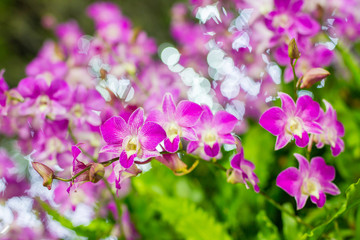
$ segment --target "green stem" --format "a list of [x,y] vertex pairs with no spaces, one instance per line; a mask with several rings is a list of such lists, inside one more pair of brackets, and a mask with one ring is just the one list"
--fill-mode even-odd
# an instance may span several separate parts
[[293,218],[299,223],[305,226],[310,229],[313,229],[313,227],[309,224],[303,221],[301,218],[294,214],[289,211],[282,206],[269,196],[263,192],[260,191],[259,193],[270,203],[275,207],[282,212],[286,213],[287,214]]
[[122,225],[121,222],[122,211],[121,204],[119,201],[119,200],[113,190],[109,182],[104,178],[103,179],[103,180],[106,186],[109,191],[116,206],[118,217],[118,221],[117,221],[119,225],[120,229],[120,234],[122,235],[124,234],[124,230]]
[[296,59],[293,63],[293,60],[290,60],[291,65],[293,73],[294,79],[293,78],[294,86],[294,97],[296,101],[297,97],[297,85],[298,79],[296,75],[295,67],[298,59]]
[[73,178],[66,179],[56,176],[54,176],[54,179],[61,180],[59,181],[69,182],[74,180],[79,176],[87,171],[91,168],[91,166],[87,166],[87,167],[72,177]]

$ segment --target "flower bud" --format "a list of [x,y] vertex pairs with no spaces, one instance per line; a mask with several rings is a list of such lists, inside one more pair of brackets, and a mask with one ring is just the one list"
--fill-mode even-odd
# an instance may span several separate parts
[[52,186],[52,182],[55,176],[53,170],[51,169],[47,166],[41,163],[37,162],[32,162],[32,165],[33,167],[39,174],[43,179],[43,186],[48,188],[50,190]]
[[297,59],[300,58],[301,54],[298,49],[295,39],[293,38],[290,42],[288,46],[288,55],[291,60]]
[[311,86],[317,82],[318,82],[330,75],[330,73],[326,70],[322,68],[313,68],[308,71],[302,76],[300,88],[310,88]]
[[187,166],[179,157],[176,153],[172,153],[174,154],[163,154],[160,156],[156,158],[156,159],[175,172],[182,172],[187,170]]
[[94,183],[96,183],[104,177],[105,171],[104,166],[102,164],[98,163],[93,163],[90,169],[89,174],[89,180]]

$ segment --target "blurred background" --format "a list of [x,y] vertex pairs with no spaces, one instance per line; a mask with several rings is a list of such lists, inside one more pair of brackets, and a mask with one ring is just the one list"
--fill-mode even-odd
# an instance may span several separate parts
[[[53,19],[57,22],[64,22],[74,18],[87,35],[92,35],[94,30],[93,22],[86,16],[85,9],[91,3],[97,1],[87,0],[78,1],[64,0],[34,0],[30,1],[24,0],[0,0],[0,69],[6,69],[5,77],[10,87],[14,87],[21,79],[25,77],[25,67],[36,55],[38,51],[46,39],[53,38],[53,32],[49,29],[44,28],[44,18]],[[134,26],[138,27],[148,33],[149,36],[154,38],[158,44],[165,42],[172,42],[169,29],[170,23],[171,6],[176,2],[187,2],[184,0],[177,1],[173,0],[122,0],[120,1],[112,1],[119,5],[124,15],[130,18]]]

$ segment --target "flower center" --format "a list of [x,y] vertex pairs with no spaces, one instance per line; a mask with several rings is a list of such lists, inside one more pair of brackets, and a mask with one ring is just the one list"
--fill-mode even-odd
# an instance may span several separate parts
[[167,136],[170,140],[171,142],[179,135],[181,138],[181,129],[179,129],[179,126],[175,123],[170,123],[167,127],[166,131],[167,135]]
[[319,199],[319,185],[317,181],[313,179],[305,179],[303,183],[301,188],[301,192],[306,195],[313,196],[317,199]]
[[203,136],[203,142],[204,142],[211,147],[216,143],[217,139],[217,134],[211,130],[207,130]]
[[81,105],[80,104],[76,104],[72,109],[72,111],[77,118],[80,118],[83,114],[83,109]]
[[42,112],[44,112],[47,108],[50,102],[50,100],[48,96],[46,95],[44,95],[40,97],[38,101],[40,102],[38,102],[39,104],[39,110]]
[[294,117],[289,119],[286,127],[286,131],[291,134],[297,135],[298,136],[302,136],[303,128],[302,120],[296,117]]
[[281,14],[279,15],[274,17],[273,21],[273,25],[274,27],[278,27],[287,28],[290,24],[289,17],[285,14]]
[[137,153],[138,147],[138,141],[137,137],[132,137],[127,143],[125,147],[125,151],[126,151],[128,157],[136,153]]

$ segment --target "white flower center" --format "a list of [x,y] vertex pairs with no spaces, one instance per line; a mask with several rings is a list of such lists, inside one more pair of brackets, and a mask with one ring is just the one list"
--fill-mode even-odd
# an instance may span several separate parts
[[80,118],[83,114],[84,110],[83,112],[83,107],[79,104],[75,104],[75,105],[72,109],[73,114],[78,118]]
[[41,96],[38,100],[39,110],[40,112],[44,112],[48,107],[49,103],[50,105],[50,100],[48,96],[46,95]]
[[286,127],[286,131],[291,134],[297,135],[298,136],[302,136],[303,128],[303,123],[301,119],[297,117],[293,117],[289,119],[288,118],[288,122]]
[[179,135],[181,137],[182,133],[181,135],[181,129],[176,123],[172,122],[173,123],[168,124],[166,128],[167,137],[169,138],[171,142]]
[[314,179],[305,179],[301,187],[301,192],[306,195],[313,196],[317,199],[319,199],[319,192],[320,186],[318,182]]
[[287,28],[290,24],[289,17],[285,14],[281,14],[279,15],[274,17],[273,21],[273,25],[274,27],[278,27]]
[[212,130],[206,130],[208,131],[204,132],[202,139],[204,143],[210,146],[211,147],[215,144],[217,140],[217,136],[216,132],[215,132]]

